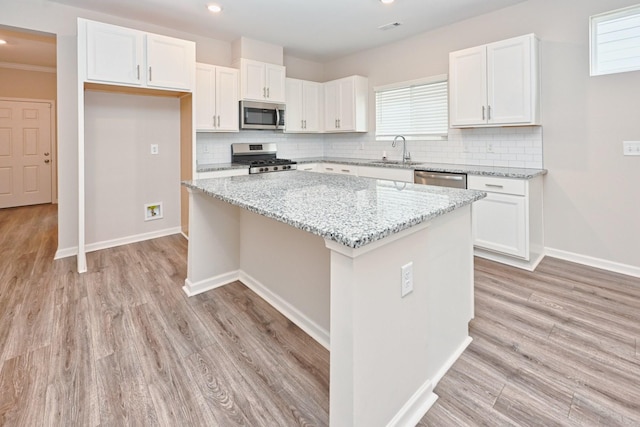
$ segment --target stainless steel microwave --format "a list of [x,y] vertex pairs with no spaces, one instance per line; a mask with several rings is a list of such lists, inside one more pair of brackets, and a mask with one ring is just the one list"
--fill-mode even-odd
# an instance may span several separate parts
[[283,130],[285,122],[285,105],[281,104],[265,103],[250,101],[240,101],[240,128],[248,130],[252,129],[271,130]]

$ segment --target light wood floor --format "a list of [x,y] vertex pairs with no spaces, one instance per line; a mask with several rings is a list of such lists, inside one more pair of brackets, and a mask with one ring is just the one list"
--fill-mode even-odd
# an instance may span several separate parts
[[[75,258],[52,261],[56,246],[56,206],[45,205],[0,211],[0,426],[32,426],[49,425],[82,426],[111,425],[208,426],[321,426],[328,424],[329,355],[326,351],[239,282],[189,299],[181,290],[186,272],[186,241],[178,235],[88,254],[89,273],[75,274]],[[476,317],[470,325],[473,342],[435,390],[440,397],[419,426],[515,425],[564,425],[589,426],[640,425],[640,280],[547,258],[533,274],[476,258]]]

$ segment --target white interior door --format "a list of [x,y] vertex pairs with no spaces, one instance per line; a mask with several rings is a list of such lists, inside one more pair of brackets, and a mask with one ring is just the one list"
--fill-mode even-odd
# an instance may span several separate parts
[[52,203],[52,188],[51,184],[52,176],[51,129],[51,103],[40,102],[5,101],[0,100],[0,208],[47,203]]

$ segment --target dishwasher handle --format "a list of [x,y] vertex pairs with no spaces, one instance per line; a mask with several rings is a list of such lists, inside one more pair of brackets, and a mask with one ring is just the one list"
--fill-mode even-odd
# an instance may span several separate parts
[[422,177],[437,179],[448,180],[456,181],[460,181],[464,180],[464,176],[456,175],[445,175],[425,174],[420,174],[421,178]]

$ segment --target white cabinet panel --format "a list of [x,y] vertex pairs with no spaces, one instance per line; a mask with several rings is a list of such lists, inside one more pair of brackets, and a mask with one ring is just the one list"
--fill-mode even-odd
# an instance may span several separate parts
[[237,176],[248,175],[248,168],[236,168],[232,169],[228,169],[216,171],[198,172],[196,179],[202,179],[217,178]]
[[449,73],[450,79],[450,126],[455,127],[522,125],[530,125],[539,124],[539,82],[537,38],[532,34],[450,53]]
[[240,99],[247,100],[274,102],[285,102],[285,74],[286,68],[280,65],[264,63],[259,61],[244,59],[240,59]]
[[147,61],[147,86],[152,87],[189,90],[192,88],[192,75],[195,63],[195,46],[194,42],[159,35],[153,34],[146,34]]
[[191,91],[194,84],[195,54],[195,42],[182,40],[103,23],[79,19],[79,46],[85,45],[85,50],[79,50],[79,63],[86,61],[85,75],[80,76],[82,80],[129,86],[137,86],[172,90]]
[[494,193],[487,193],[487,197],[474,203],[472,216],[474,244],[480,247],[523,258],[528,258],[527,223],[527,217],[525,207],[525,197]]
[[351,165],[340,164],[326,163],[322,163],[320,166],[319,171],[323,173],[329,173],[349,175],[357,175],[357,166]]
[[239,131],[238,81],[238,70],[225,67],[220,67],[204,64],[197,64],[196,71],[196,127],[197,131],[222,132]]
[[404,182],[413,183],[414,179],[414,173],[413,169],[406,169],[382,167],[358,166],[358,176],[363,177],[367,177],[379,179],[390,180]]
[[336,80],[325,83],[324,88],[324,113],[324,126],[325,132],[367,132],[368,90],[368,79],[361,76],[351,76],[346,78]]
[[86,46],[87,76],[88,80],[135,85],[143,84],[145,62],[144,57],[144,32],[97,22],[87,22],[86,31]]
[[323,88],[322,84],[314,82],[288,78],[286,80],[286,121],[285,119],[286,132],[303,133],[310,132],[308,133],[321,132],[321,119],[323,92]]

